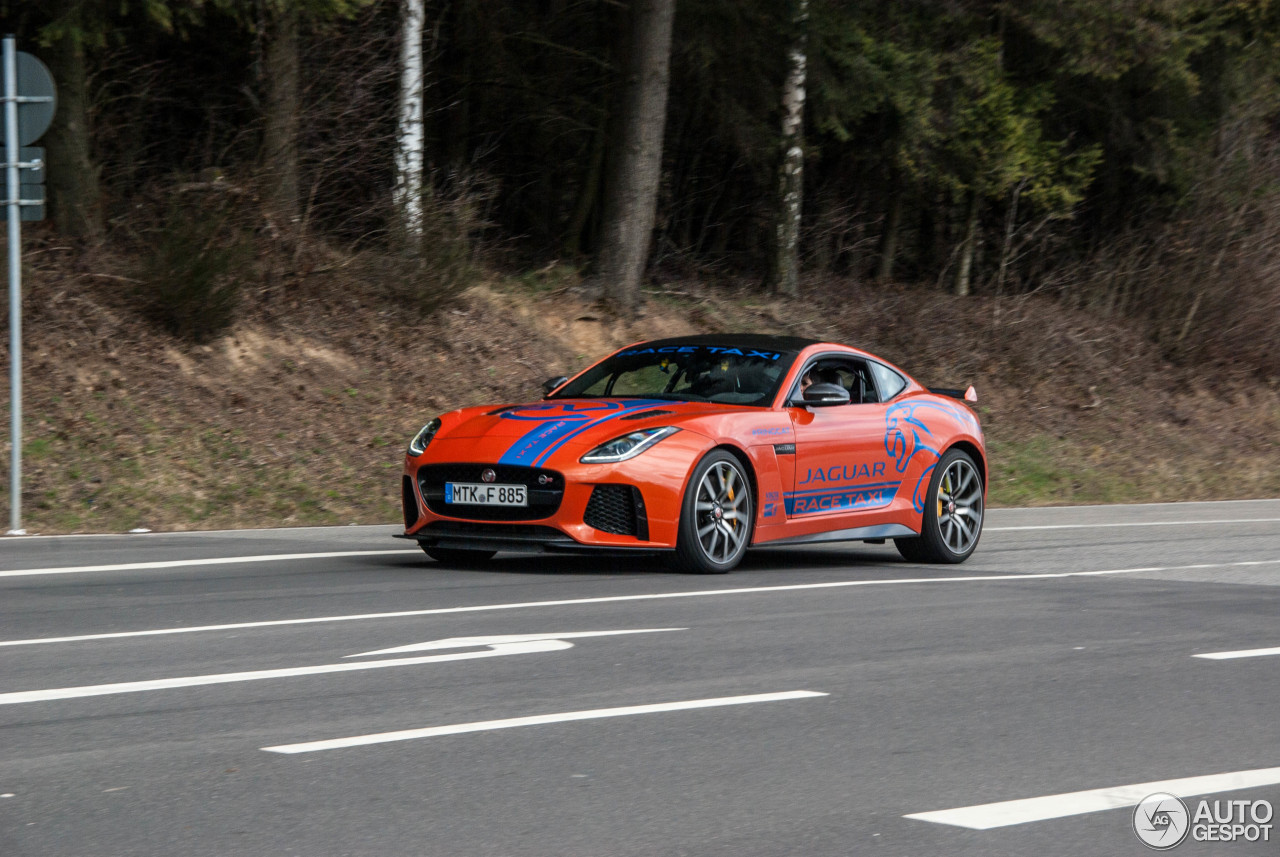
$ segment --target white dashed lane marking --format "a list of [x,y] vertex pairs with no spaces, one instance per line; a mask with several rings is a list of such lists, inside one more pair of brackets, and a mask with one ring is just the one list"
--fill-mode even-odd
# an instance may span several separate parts
[[1214,660],[1222,660],[1280,655],[1280,647],[1273,647],[1271,648],[1265,648],[1246,650],[1227,651],[1221,652],[1198,654],[1192,657]]
[[927,812],[908,814],[905,818],[980,830],[1009,826],[1138,805],[1147,796],[1160,792],[1183,796],[1196,796],[1280,784],[1280,767],[1269,768],[1125,785]]

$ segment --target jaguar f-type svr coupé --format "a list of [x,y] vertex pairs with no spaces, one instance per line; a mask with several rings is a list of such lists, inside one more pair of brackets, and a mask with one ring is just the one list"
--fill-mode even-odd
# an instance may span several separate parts
[[885,360],[853,347],[797,338],[750,334],[694,336],[630,344],[570,378],[548,380],[541,402],[462,408],[432,419],[408,446],[402,482],[405,533],[435,559],[451,563],[479,563],[500,550],[663,550],[684,570],[721,574],[737,566],[749,546],[846,541],[893,542],[907,561],[958,564],[973,554],[981,535],[988,477],[987,458],[973,390],[928,389]]

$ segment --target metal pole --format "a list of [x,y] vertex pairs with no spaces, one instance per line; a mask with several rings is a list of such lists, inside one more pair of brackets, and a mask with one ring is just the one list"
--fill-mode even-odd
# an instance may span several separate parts
[[22,402],[21,345],[21,270],[20,195],[16,44],[12,35],[3,39],[5,150],[7,185],[7,210],[9,273],[11,437],[10,507],[10,535],[21,535],[21,480]]

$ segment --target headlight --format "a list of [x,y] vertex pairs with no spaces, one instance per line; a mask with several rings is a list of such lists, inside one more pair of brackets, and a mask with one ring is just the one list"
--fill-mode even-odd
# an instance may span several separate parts
[[422,428],[415,436],[410,443],[408,449],[409,456],[417,456],[423,453],[440,427],[441,425],[441,419],[437,418],[431,421]]
[[614,439],[592,450],[579,460],[583,463],[611,463],[625,461],[638,455],[662,439],[679,431],[677,427],[662,427],[636,431]]

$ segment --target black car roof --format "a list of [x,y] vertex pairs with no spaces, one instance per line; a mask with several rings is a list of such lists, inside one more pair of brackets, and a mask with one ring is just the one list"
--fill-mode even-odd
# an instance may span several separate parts
[[744,347],[754,349],[766,349],[776,351],[790,351],[797,352],[806,347],[823,341],[799,337],[761,334],[755,333],[741,334],[705,334],[648,341],[637,344],[646,347],[659,347],[679,345],[695,345],[721,347]]

